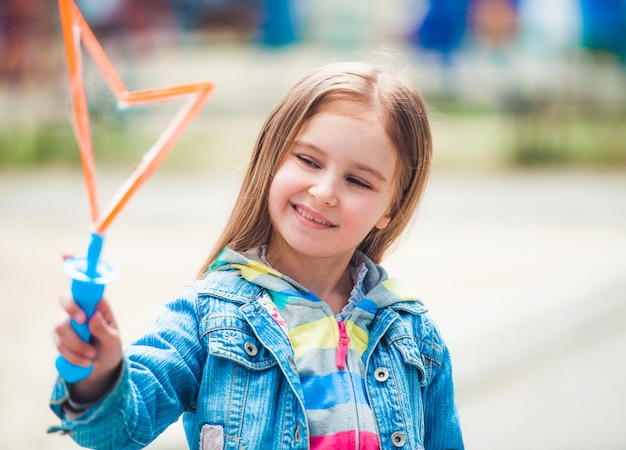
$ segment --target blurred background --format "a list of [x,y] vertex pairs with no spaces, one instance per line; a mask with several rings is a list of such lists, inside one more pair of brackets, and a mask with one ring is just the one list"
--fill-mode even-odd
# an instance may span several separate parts
[[[107,288],[127,343],[139,336],[153,322],[159,307],[194,277],[227,217],[257,133],[267,113],[293,83],[319,65],[340,60],[367,60],[391,67],[422,91],[430,107],[436,153],[432,178],[413,229],[384,262],[390,273],[404,278],[424,300],[440,326],[453,356],[459,408],[468,449],[626,449],[626,386],[623,375],[626,365],[626,0],[382,0],[358,1],[252,0],[76,0],[79,7],[129,91],[209,80],[217,83],[215,93],[158,172],[127,206],[106,236],[105,257],[119,269],[121,277]],[[86,250],[90,225],[79,154],[72,130],[71,99],[57,2],[49,0],[1,0],[0,13],[0,295],[4,307],[0,319],[0,338],[4,368],[0,394],[0,449],[77,448],[69,438],[44,433],[56,420],[46,404],[55,375],[52,329],[59,314],[58,293],[70,286],[61,269],[61,254],[66,248],[81,254]],[[132,109],[120,109],[89,55],[82,55],[102,204],[106,204],[182,105],[176,102]],[[165,450],[186,448],[180,424],[175,424],[148,448]]]

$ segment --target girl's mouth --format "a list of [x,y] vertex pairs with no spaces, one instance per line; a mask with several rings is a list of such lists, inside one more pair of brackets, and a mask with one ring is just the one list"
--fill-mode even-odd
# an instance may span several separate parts
[[326,220],[321,216],[312,212],[309,210],[299,205],[291,205],[296,213],[303,218],[309,221],[322,226],[333,228],[337,227],[337,225],[331,223]]

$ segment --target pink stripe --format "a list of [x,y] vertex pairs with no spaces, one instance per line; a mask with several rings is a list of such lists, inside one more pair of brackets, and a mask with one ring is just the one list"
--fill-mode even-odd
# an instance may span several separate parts
[[[315,436],[311,438],[310,447],[313,450],[321,450],[347,448],[354,448],[356,444],[354,431],[343,431],[331,435],[319,436]],[[380,447],[378,437],[375,433],[367,432],[359,432],[359,450],[380,450]]]

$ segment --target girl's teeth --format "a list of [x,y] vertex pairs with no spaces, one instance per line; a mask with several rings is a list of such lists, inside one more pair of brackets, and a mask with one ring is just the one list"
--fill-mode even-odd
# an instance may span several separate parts
[[310,216],[306,212],[299,208],[297,208],[297,212],[302,216],[307,219],[312,221],[316,223],[328,226],[331,226],[331,224],[327,222],[323,221],[320,220]]

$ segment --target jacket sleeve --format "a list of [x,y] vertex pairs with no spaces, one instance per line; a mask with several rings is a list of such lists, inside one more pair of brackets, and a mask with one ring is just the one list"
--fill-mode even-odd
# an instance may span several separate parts
[[193,289],[188,288],[175,300],[167,304],[161,312],[154,327],[145,335],[126,349],[125,358],[120,376],[113,388],[103,398],[82,414],[74,414],[66,407],[69,396],[68,385],[62,380],[58,380],[53,391],[50,406],[62,422],[60,427],[54,427],[49,431],[60,431],[70,435],[79,445],[94,449],[137,449],[145,447],[172,423],[176,421],[182,413],[195,405],[206,353],[200,342],[197,297]]
[[[433,372],[432,378],[424,390],[424,404],[425,450],[462,450],[464,447],[458,413],[455,401],[450,354],[446,345],[440,341],[442,348],[441,359]],[[435,333],[439,339],[437,329]]]

